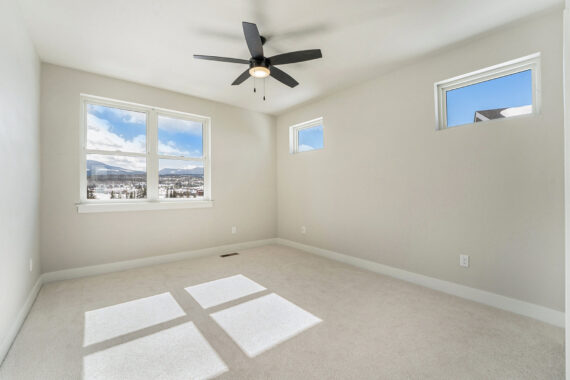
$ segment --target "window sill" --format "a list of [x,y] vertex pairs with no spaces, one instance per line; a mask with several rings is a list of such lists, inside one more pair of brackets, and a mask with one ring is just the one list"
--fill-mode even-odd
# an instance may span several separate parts
[[79,213],[89,213],[112,212],[125,212],[138,211],[161,210],[183,209],[196,208],[206,208],[213,207],[213,201],[209,200],[195,200],[191,201],[170,201],[154,202],[150,201],[146,202],[140,202],[104,203],[80,203],[76,204],[78,214]]

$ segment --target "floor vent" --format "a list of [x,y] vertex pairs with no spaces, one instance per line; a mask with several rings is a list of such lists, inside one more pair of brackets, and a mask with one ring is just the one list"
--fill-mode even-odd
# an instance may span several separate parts
[[219,256],[223,258],[237,255],[240,253],[234,252],[232,253],[230,253],[221,255]]

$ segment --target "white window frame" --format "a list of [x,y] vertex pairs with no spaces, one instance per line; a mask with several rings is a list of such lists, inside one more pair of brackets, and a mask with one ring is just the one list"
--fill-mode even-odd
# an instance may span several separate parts
[[[308,152],[321,150],[325,148],[324,128],[323,116],[315,119],[294,125],[289,128],[290,146],[290,154],[304,153]],[[311,128],[321,126],[323,127],[323,148],[315,149],[308,151],[301,152],[298,148],[299,147],[299,143],[298,139],[299,131]]]
[[[459,125],[451,127],[447,127],[447,114],[446,93],[455,89],[487,81],[528,70],[531,69],[533,99],[532,104],[532,113],[510,117],[507,119],[532,116],[540,113],[541,102],[540,79],[540,53],[535,53],[530,55],[499,64],[435,83],[434,87],[435,93],[436,129],[441,130],[458,127]],[[467,125],[482,124],[490,122],[502,120],[502,118],[476,123],[467,123],[462,125]]]
[[[76,205],[79,213],[94,212],[127,211],[192,208],[213,207],[211,187],[211,147],[210,140],[211,118],[193,114],[106,98],[85,94],[80,94],[80,148],[79,171],[80,178],[79,195],[79,201]],[[87,198],[87,184],[86,161],[87,154],[97,154],[146,157],[147,189],[147,199],[96,200]],[[98,105],[145,113],[146,117],[146,153],[129,153],[118,151],[87,149],[87,104]],[[199,199],[159,199],[159,159],[168,159],[183,160],[204,163],[204,196]],[[194,158],[163,155],[158,154],[158,116],[182,119],[202,123],[203,151],[202,157]]]

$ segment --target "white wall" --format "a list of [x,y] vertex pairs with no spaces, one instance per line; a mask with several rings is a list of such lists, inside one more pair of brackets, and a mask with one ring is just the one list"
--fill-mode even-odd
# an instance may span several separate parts
[[[42,268],[44,272],[153,256],[240,242],[276,237],[275,121],[273,117],[210,101],[110,78],[42,63],[41,121],[42,134],[41,239]],[[215,204],[213,208],[84,214],[78,214],[75,205],[79,198],[79,93],[84,93],[208,116],[212,117],[212,193]],[[237,226],[237,234],[231,235],[231,226]]]
[[[563,108],[562,99],[562,14],[558,11],[509,26],[420,60],[381,77],[282,114],[277,119],[278,215],[278,236],[284,238],[496,293],[558,310],[564,310]],[[500,121],[439,131],[435,131],[434,82],[533,53],[542,52],[542,115]],[[292,155],[288,151],[288,126],[321,116],[325,119],[325,150]],[[471,266],[468,270],[458,266],[459,253],[471,255]],[[300,225],[307,226],[307,235],[300,234]]]
[[[40,271],[38,242],[39,234],[39,185],[40,181],[39,168],[39,106],[40,64],[33,45],[24,27],[23,20],[14,2],[0,0],[0,163],[0,235],[0,363],[19,327],[16,322],[18,315],[23,308],[29,293],[37,279]],[[31,273],[27,267],[30,259],[34,261],[34,268]]]

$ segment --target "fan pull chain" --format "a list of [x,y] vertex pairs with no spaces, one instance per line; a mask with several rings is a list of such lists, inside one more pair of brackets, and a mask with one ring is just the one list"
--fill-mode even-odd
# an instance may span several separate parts
[[265,95],[266,89],[266,78],[264,78],[263,81],[263,100],[265,101],[266,99]]
[[256,93],[256,79],[254,76],[254,93]]

